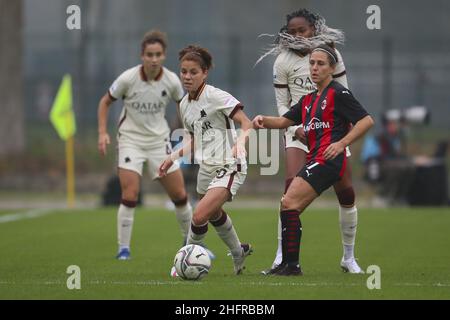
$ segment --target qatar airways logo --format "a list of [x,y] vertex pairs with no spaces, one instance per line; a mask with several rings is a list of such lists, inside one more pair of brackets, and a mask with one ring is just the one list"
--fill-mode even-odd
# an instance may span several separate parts
[[325,128],[330,128],[330,125],[328,121],[326,122],[324,122],[319,119],[315,117],[313,117],[310,121],[306,127],[305,125],[304,131],[307,132],[310,130],[313,130]]

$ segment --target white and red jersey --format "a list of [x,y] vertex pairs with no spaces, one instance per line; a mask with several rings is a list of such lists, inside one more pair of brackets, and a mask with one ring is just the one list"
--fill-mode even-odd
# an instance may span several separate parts
[[109,95],[114,100],[122,98],[124,102],[123,108],[119,119],[118,140],[120,145],[127,144],[136,145],[145,148],[149,148],[164,143],[170,133],[170,129],[165,116],[166,107],[171,100],[178,102],[182,99],[184,93],[178,76],[173,72],[162,66],[160,73],[152,80],[147,79],[142,65],[138,65],[123,72],[114,82],[109,89]]
[[180,104],[180,115],[185,128],[194,138],[195,151],[194,155],[197,162],[201,166],[233,166],[237,164],[243,165],[246,163],[245,157],[241,159],[237,159],[232,156],[232,148],[236,142],[237,136],[233,116],[238,110],[244,107],[237,99],[227,92],[204,83],[197,92],[195,97],[190,97],[189,94],[185,95]]

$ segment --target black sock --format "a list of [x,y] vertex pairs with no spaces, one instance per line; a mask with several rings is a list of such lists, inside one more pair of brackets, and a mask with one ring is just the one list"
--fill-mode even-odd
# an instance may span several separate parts
[[299,216],[300,212],[297,210],[284,210],[280,212],[280,217],[282,225],[282,254],[283,256],[282,263],[286,263],[294,266],[299,265],[300,241],[302,233],[302,227]]

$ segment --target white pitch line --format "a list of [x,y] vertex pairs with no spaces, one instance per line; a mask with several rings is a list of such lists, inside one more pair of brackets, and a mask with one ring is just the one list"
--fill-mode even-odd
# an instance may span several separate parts
[[50,214],[50,213],[54,212],[54,210],[46,209],[33,209],[35,210],[31,210],[24,212],[14,213],[2,215],[0,215],[0,223],[4,223],[16,221],[20,220],[29,219],[35,218]]
[[[196,282],[176,280],[171,281],[157,280],[131,281],[119,281],[97,280],[90,280],[86,282],[89,285],[113,285],[122,286],[126,285],[130,286],[159,286],[194,285],[199,286],[206,285],[206,282]],[[361,283],[340,283],[320,282],[316,283],[306,282],[292,282],[288,283],[276,282],[241,282],[240,284],[259,286],[289,286],[322,287],[340,287],[344,286],[351,287],[365,287],[365,285]],[[60,280],[48,281],[26,281],[22,282],[12,281],[0,281],[0,285],[57,285],[64,285],[66,282]],[[439,283],[397,283],[386,285],[386,287],[450,287],[450,283]]]

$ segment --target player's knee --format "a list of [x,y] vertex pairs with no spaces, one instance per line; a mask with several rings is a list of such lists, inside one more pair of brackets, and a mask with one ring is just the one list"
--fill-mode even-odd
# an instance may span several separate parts
[[201,213],[203,212],[195,212],[192,218],[192,223],[196,226],[201,226],[207,223],[208,221],[207,216]]
[[171,199],[174,204],[176,207],[180,207],[185,206],[188,202],[188,198],[186,192],[182,191],[184,192],[181,192],[175,196],[174,195]]
[[217,211],[209,218],[209,220],[214,226],[214,223],[220,220],[222,219],[220,218],[226,217],[226,212],[221,209]]
[[296,200],[290,197],[287,197],[286,195],[282,197],[281,202],[281,209],[284,210],[296,210],[298,205]]
[[139,193],[137,189],[127,188],[122,191],[122,199],[129,201],[137,201],[138,199],[138,193]]
[[345,207],[352,206],[355,202],[355,195],[353,187],[350,187],[343,190],[336,192],[337,197],[339,202],[341,206],[347,206]]

